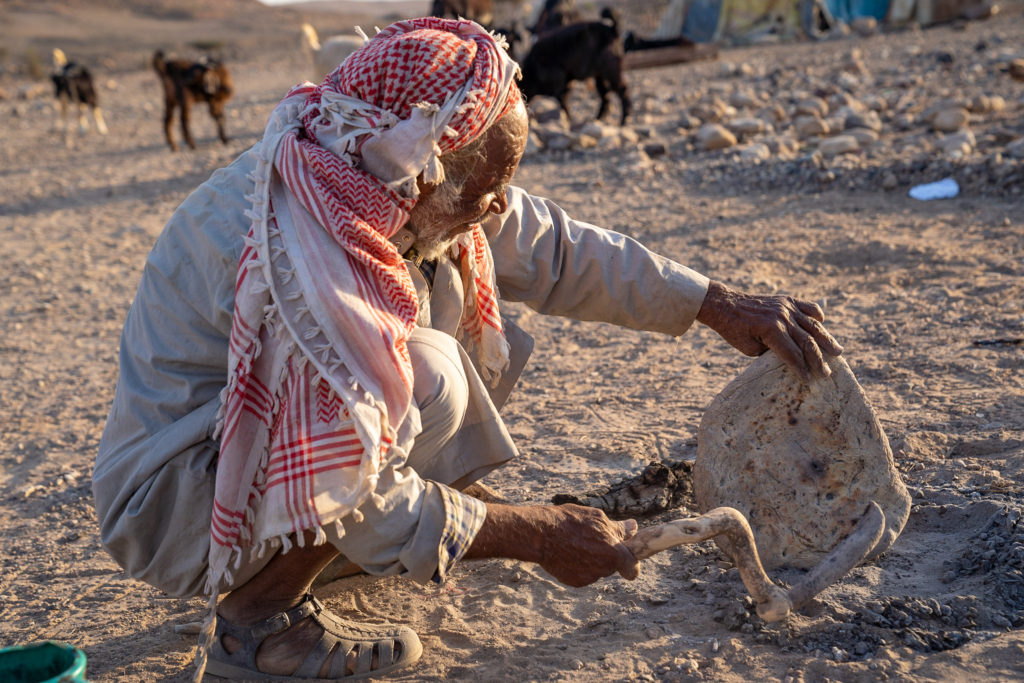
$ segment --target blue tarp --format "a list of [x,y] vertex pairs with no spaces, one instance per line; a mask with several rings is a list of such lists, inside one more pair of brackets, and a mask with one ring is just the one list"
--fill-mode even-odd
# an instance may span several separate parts
[[715,41],[722,7],[723,0],[691,0],[687,7],[684,25],[682,31],[682,35],[689,40],[701,43]]
[[833,18],[847,22],[862,17],[873,17],[880,23],[886,19],[889,7],[889,0],[824,0],[824,4]]

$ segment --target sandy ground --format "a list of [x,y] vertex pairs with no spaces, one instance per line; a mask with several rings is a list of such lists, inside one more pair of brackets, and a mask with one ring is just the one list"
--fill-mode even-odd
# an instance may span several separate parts
[[[754,616],[740,581],[713,544],[701,544],[648,559],[635,583],[612,577],[580,590],[563,587],[536,568],[509,561],[461,563],[444,587],[426,587],[393,578],[356,577],[328,584],[320,593],[331,609],[376,621],[400,620],[416,628],[426,646],[422,660],[399,680],[790,680],[1021,680],[1024,672],[1024,525],[1019,525],[1024,489],[1024,345],[1011,342],[1024,336],[1024,198],[1016,181],[1022,164],[985,148],[967,158],[945,160],[932,148],[883,142],[882,151],[828,163],[806,155],[749,163],[728,152],[699,152],[673,124],[684,104],[715,83],[730,90],[773,70],[824,78],[814,68],[859,47],[869,70],[905,73],[904,91],[923,104],[952,94],[962,76],[920,56],[947,50],[963,65],[980,54],[979,41],[1023,54],[1024,20],[1018,12],[995,21],[823,43],[724,50],[718,61],[631,73],[640,132],[667,144],[665,153],[638,155],[636,145],[591,151],[540,152],[524,160],[517,179],[527,190],[557,199],[572,215],[636,236],[653,249],[739,288],[797,295],[823,302],[831,328],[879,416],[914,501],[910,521],[891,551],[826,591],[810,608],[780,624],[766,625]],[[64,639],[85,649],[93,681],[182,680],[190,674],[194,637],[174,630],[203,616],[202,600],[179,601],[126,577],[101,548],[91,502],[90,471],[117,375],[118,334],[148,250],[175,206],[208,175],[257,140],[268,112],[291,84],[305,77],[306,62],[298,52],[271,52],[231,63],[238,90],[229,107],[230,144],[221,146],[204,111],[195,115],[198,150],[171,154],[162,139],[156,78],[145,68],[125,68],[102,79],[110,136],[75,136],[69,148],[54,132],[50,97],[0,100],[0,237],[8,261],[0,276],[3,333],[0,354],[0,646],[46,638]],[[699,325],[679,339],[541,316],[513,304],[504,309],[537,338],[537,351],[504,414],[523,454],[485,482],[516,502],[544,503],[557,493],[589,492],[638,472],[650,461],[692,459],[702,410],[749,361]],[[980,87],[1005,99],[1006,109],[971,122],[980,140],[1023,134],[1024,84],[1010,80],[994,59],[983,61]],[[924,203],[907,197],[909,184],[939,179],[948,170],[965,188],[957,198]],[[722,77],[721,62],[751,65],[751,74]],[[0,85],[12,95],[30,82],[9,74]],[[792,583],[798,573],[778,570],[772,577]],[[581,89],[576,99],[592,109],[593,97]]]

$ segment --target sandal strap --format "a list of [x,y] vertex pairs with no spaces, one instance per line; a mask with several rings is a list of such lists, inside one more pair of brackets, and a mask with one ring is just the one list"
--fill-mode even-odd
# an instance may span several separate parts
[[323,610],[323,606],[312,594],[306,594],[301,602],[295,607],[285,612],[279,613],[254,626],[250,627],[250,638],[260,642],[270,636],[285,630],[294,624],[314,614],[318,614]]
[[[217,619],[213,649],[220,656],[228,660],[239,661],[242,665],[256,671],[256,651],[267,637],[285,630],[291,625],[313,614],[318,614],[323,611],[323,605],[312,594],[306,594],[300,604],[285,612],[279,613],[251,627],[238,626],[221,617]],[[222,644],[224,635],[232,636],[241,643],[241,647],[233,654],[227,653]]]

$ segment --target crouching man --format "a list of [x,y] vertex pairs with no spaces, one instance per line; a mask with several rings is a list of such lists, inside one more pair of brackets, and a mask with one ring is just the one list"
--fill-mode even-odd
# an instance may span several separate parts
[[514,79],[518,69],[489,35],[472,22],[421,19],[396,23],[375,36],[319,85],[296,86],[275,109],[261,141],[197,189],[172,216],[147,261],[121,340],[119,383],[94,470],[94,492],[104,545],[127,572],[175,596],[209,595],[216,610],[199,657],[210,673],[231,678],[347,679],[385,673],[416,661],[422,646],[410,628],[370,626],[337,618],[308,593],[314,578],[340,554],[366,572],[440,583],[459,559],[502,557],[537,563],[565,585],[582,586],[617,572],[630,580],[637,575],[636,561],[623,543],[637,530],[635,521],[615,522],[590,508],[487,504],[460,491],[517,454],[497,411],[525,363],[531,340],[499,316],[498,294],[546,313],[680,335],[699,319],[747,355],[773,349],[799,372],[827,374],[822,355],[842,351],[822,326],[818,306],[784,297],[756,297],[734,292],[615,233],[573,220],[553,204],[509,185],[524,149],[528,119]]

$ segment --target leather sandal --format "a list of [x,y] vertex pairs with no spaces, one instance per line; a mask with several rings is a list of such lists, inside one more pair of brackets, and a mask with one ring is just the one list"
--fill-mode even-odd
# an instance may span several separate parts
[[[218,616],[214,640],[209,651],[206,673],[228,679],[323,682],[356,680],[383,674],[414,663],[422,655],[422,646],[415,632],[405,625],[368,625],[341,619],[325,609],[313,595],[307,594],[299,605],[251,627],[238,626]],[[267,637],[280,632],[309,617],[324,630],[320,640],[291,675],[273,675],[260,672],[256,664],[256,652]],[[228,653],[223,646],[224,636],[235,637],[242,645],[233,653]],[[319,676],[323,664],[335,649],[335,655],[326,678]],[[350,652],[357,656],[353,671],[349,672],[347,663]],[[375,653],[378,659],[376,668],[372,668]],[[396,657],[396,645],[401,647]]]

